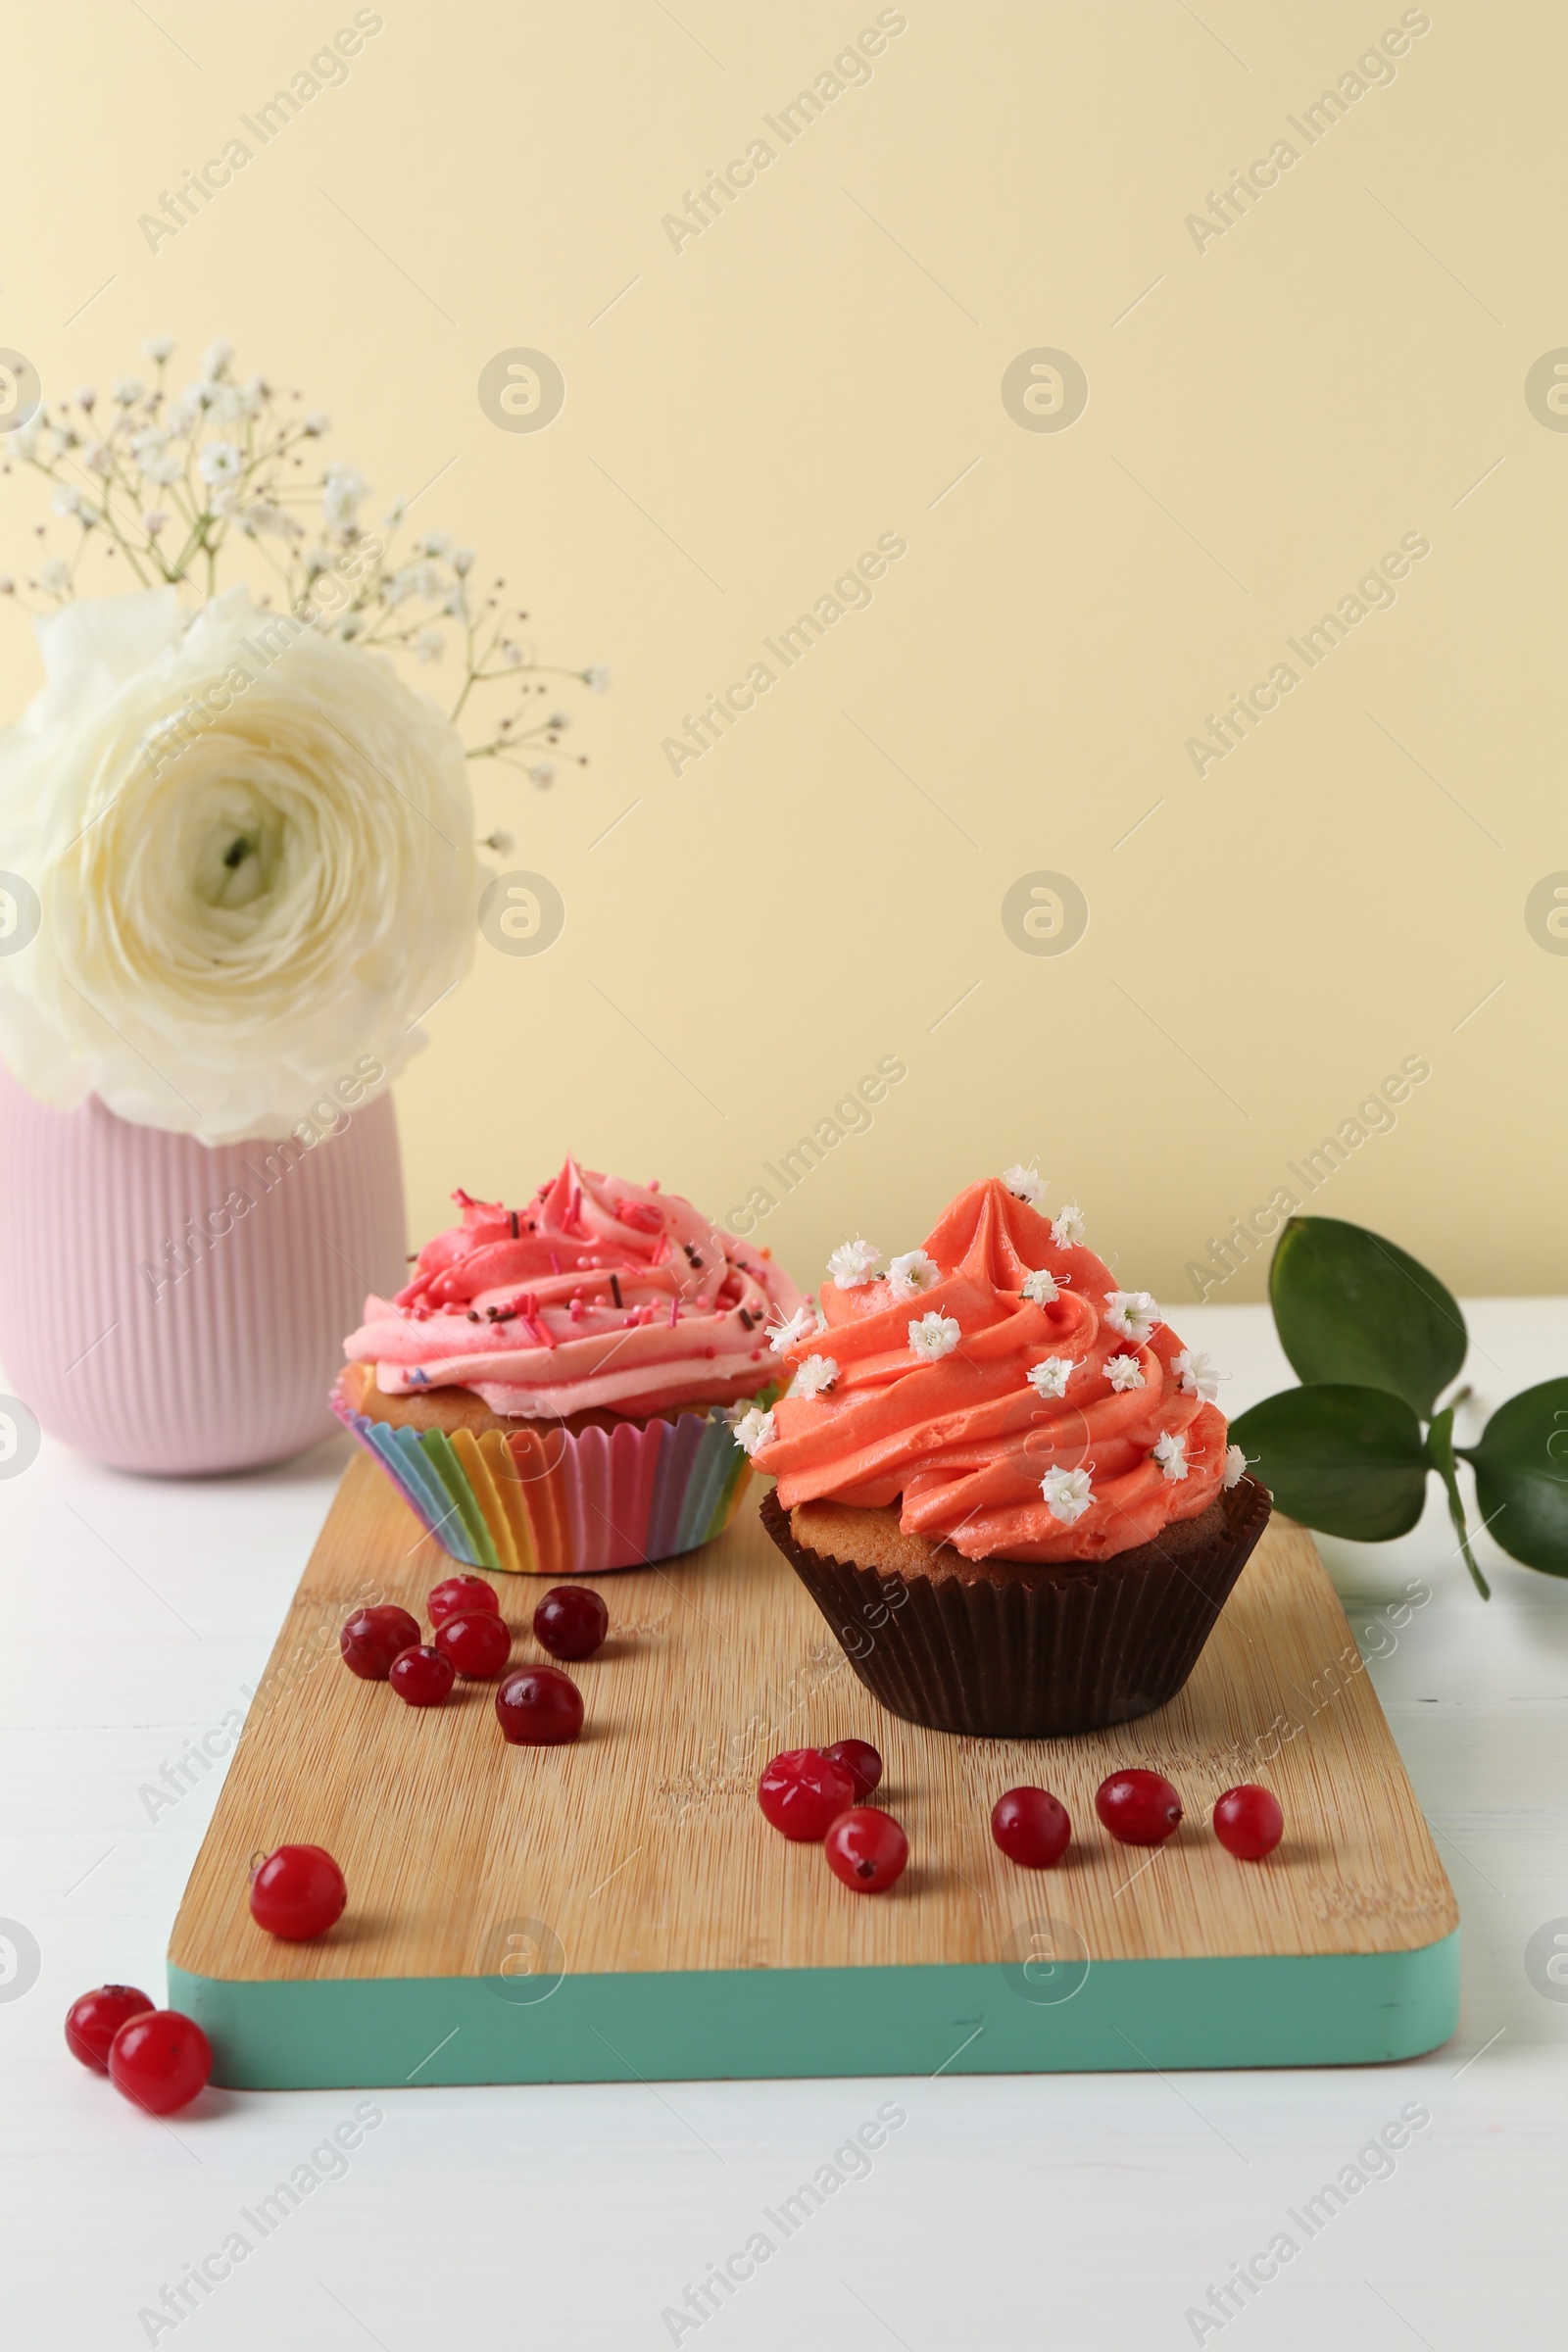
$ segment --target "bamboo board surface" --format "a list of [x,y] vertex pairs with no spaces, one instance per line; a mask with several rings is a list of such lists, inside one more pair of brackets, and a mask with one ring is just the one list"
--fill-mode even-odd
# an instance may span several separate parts
[[[1068,1924],[1092,1961],[1403,1953],[1446,1938],[1458,1921],[1453,1897],[1333,1589],[1304,1531],[1276,1519],[1247,1567],[1186,1690],[1158,1713],[1100,1734],[1048,1741],[964,1740],[923,1730],[888,1714],[860,1687],[812,1602],[758,1524],[754,1493],[725,1536],[684,1559],[594,1580],[611,1609],[611,1637],[597,1657],[569,1667],[587,1703],[583,1739],[566,1748],[509,1747],[500,1737],[492,1685],[459,1684],[446,1706],[418,1711],[346,1671],[337,1655],[337,1627],[368,1596],[401,1602],[424,1623],[423,1595],[452,1567],[370,1462],[347,1470],[236,1751],[174,1927],[170,1965],[196,1978],[257,1983],[490,1977],[519,1948],[571,1975],[884,1967],[1016,1961],[1020,1925],[1046,1909]],[[884,1801],[909,1835],[911,1864],[889,1895],[864,1898],[838,1885],[817,1848],[785,1841],[755,1804],[756,1774],[777,1748],[867,1737],[885,1756]],[[343,1866],[351,1896],[343,1921],[318,1942],[286,1944],[254,1926],[245,1896],[251,1856],[294,1841],[324,1844]],[[1106,1772],[1133,1763],[1166,1772],[1187,1809],[1178,1836],[1153,1852],[1117,1845],[1098,1826],[1092,1794]],[[988,1833],[994,1797],[1020,1781],[1050,1786],[1072,1815],[1074,1843],[1054,1871],[1029,1874],[1004,1861]],[[1240,1865],[1213,1838],[1207,1817],[1220,1790],[1250,1778],[1274,1788],[1286,1813],[1286,1839],[1264,1865]],[[497,1583],[517,1664],[544,1658],[528,1628],[540,1581],[502,1576]]]

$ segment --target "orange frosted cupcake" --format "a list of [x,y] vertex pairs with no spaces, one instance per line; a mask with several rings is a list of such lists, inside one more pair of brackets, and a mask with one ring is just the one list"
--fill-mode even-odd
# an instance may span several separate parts
[[857,1241],[834,1252],[818,1314],[801,1309],[782,1358],[795,1376],[784,1398],[740,1425],[755,1466],[779,1482],[761,1506],[764,1523],[828,1619],[862,1682],[895,1712],[937,1729],[994,1736],[1042,1736],[1088,1730],[1152,1711],[1181,1689],[1268,1517],[1270,1500],[1229,1440],[1208,1359],[1186,1348],[1147,1293],[1122,1291],[1084,1240],[1077,1207],[1043,1216],[1041,1179],[1018,1167],[962,1192],[919,1249],[893,1258],[884,1273],[875,1248]]

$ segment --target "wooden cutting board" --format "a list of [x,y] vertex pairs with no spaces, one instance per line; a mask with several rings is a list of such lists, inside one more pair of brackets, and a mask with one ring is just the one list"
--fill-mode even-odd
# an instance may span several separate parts
[[[275,2086],[1340,2063],[1409,2056],[1445,2041],[1457,2025],[1457,1907],[1336,1595],[1306,1533],[1277,1519],[1250,1559],[1186,1690],[1158,1713],[1097,1735],[1043,1741],[967,1740],[926,1731],[886,1713],[859,1685],[806,1592],[759,1526],[754,1494],[724,1537],[686,1558],[600,1579],[612,1629],[599,1655],[570,1669],[587,1702],[583,1739],[563,1748],[508,1747],[494,1716],[494,1685],[462,1685],[443,1708],[416,1710],[341,1666],[336,1632],[351,1608],[371,1597],[401,1602],[423,1621],[423,1595],[451,1567],[375,1467],[358,1459],[347,1470],[237,1748],[173,1929],[170,2000],[207,2026],[220,2083]],[[858,1896],[834,1880],[819,1848],[785,1841],[755,1804],[756,1775],[779,1747],[869,1738],[885,1756],[884,1801],[908,1833],[911,1864],[888,1895]],[[255,1927],[245,1898],[251,1857],[292,1840],[326,1845],[346,1872],[349,1910],[324,1939],[285,1944]],[[1178,1787],[1187,1813],[1177,1837],[1153,1851],[1119,1846],[1099,1828],[1092,1796],[1109,1770],[1132,1763],[1162,1770]],[[1004,1860],[988,1834],[995,1796],[1026,1781],[1052,1788],[1069,1809],[1075,1840],[1055,1870],[1027,1873]],[[1285,1841],[1262,1865],[1237,1863],[1207,1826],[1220,1790],[1250,1778],[1274,1788],[1286,1814]],[[538,1580],[497,1578],[517,1663],[544,1658],[529,1630]]]

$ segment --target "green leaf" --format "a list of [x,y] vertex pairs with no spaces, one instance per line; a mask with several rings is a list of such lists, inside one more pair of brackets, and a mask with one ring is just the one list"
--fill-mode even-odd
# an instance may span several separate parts
[[1467,1334],[1459,1305],[1438,1279],[1396,1245],[1353,1224],[1317,1217],[1292,1217],[1283,1229],[1270,1268],[1270,1296],[1280,1339],[1292,1366],[1304,1383],[1354,1384],[1389,1391],[1425,1418],[1431,1415],[1439,1395],[1458,1373],[1467,1350]]
[[1535,1387],[1501,1406],[1489,1422],[1477,1446],[1459,1449],[1474,1465],[1478,1501],[1484,1522],[1502,1548],[1518,1561],[1552,1575],[1568,1576],[1568,1379],[1560,1378]]
[[1284,1512],[1311,1528],[1354,1541],[1381,1542],[1405,1533],[1419,1521],[1424,1503],[1429,1463],[1417,1418],[1409,1404],[1382,1388],[1331,1383],[1290,1390],[1263,1400],[1231,1424],[1230,1438],[1247,1451],[1250,1464]]
[[1450,1405],[1433,1418],[1427,1433],[1426,1447],[1429,1459],[1442,1478],[1446,1494],[1451,1521],[1459,1540],[1459,1547],[1478,1591],[1484,1599],[1491,1599],[1491,1590],[1473,1554],[1462,1499],[1457,1483],[1452,1436],[1454,1407]]

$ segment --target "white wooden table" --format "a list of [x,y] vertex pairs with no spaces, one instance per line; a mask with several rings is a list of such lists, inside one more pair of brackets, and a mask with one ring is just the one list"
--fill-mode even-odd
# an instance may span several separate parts
[[[37,1981],[0,1985],[0,2284],[10,2344],[100,2352],[142,2343],[329,2352],[496,2343],[613,2352],[660,2344],[936,2352],[1232,2345],[1456,2352],[1560,2341],[1568,1997],[1526,1953],[1540,1929],[1568,1919],[1568,1585],[1512,1566],[1482,1537],[1493,1605],[1473,1594],[1435,1489],[1421,1529],[1393,1546],[1322,1545],[1357,1631],[1414,1576],[1433,1595],[1369,1668],[1452,1878],[1463,1915],[1464,2024],[1449,2047],[1403,2067],[1313,2072],[375,2092],[369,2129],[356,2093],[207,2094],[168,2126],[147,2120],[68,2056],[60,2029],[71,1998],[106,1979],[133,1982],[161,2000],[166,1936],[213,1803],[230,1738],[324,1513],[346,1452],[335,1445],[273,1474],[229,1482],[146,1484],[102,1471],[47,1444],[24,1474],[1,1483],[0,1913],[36,1940]],[[1568,1301],[1475,1302],[1469,1373],[1483,1408],[1568,1366]],[[1234,1371],[1221,1401],[1232,1413],[1289,1380],[1264,1308],[1184,1309],[1179,1326]],[[906,2118],[786,2240],[766,2219],[891,2099]],[[1431,2119],[1311,2235],[1293,2217],[1412,2102]],[[699,2325],[663,2317],[760,2230],[777,2249]],[[1221,2326],[1187,2316],[1283,2230],[1299,2249]],[[299,2203],[277,2199],[264,2235],[257,2206],[292,2177]],[[205,2261],[209,2285],[172,2298],[159,2299]]]

